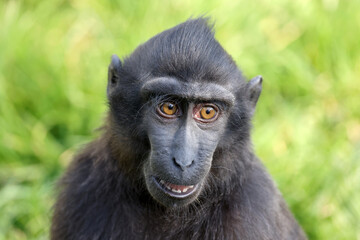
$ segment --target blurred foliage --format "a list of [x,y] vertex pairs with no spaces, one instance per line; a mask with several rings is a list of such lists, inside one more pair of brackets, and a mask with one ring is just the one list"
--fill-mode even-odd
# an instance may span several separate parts
[[264,0],[255,1],[209,0],[197,1],[183,0],[155,1],[145,0],[141,1],[51,0],[47,1],[25,0],[0,1],[0,239],[48,239],[51,209],[55,196],[55,183],[79,147],[95,137],[94,130],[101,125],[107,107],[105,94],[107,69],[111,54],[116,53],[120,56],[128,55],[135,47],[152,36],[185,20],[191,16],[207,15],[216,20],[216,36],[249,78],[259,74],[264,75],[264,90],[259,102],[255,118],[253,139],[256,153],[261,157],[278,184],[291,209],[311,239],[360,239],[360,25],[360,0],[345,1],[331,0],[316,1]]

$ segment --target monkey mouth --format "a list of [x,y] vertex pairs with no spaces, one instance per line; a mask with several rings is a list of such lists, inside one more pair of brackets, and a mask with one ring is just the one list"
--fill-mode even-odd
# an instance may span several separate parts
[[198,184],[194,185],[177,185],[170,183],[167,182],[159,178],[155,177],[154,178],[155,182],[160,189],[165,193],[170,196],[176,198],[184,198],[189,196],[195,192],[198,186]]

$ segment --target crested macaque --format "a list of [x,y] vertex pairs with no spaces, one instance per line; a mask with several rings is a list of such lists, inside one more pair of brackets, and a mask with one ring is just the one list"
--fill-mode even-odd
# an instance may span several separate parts
[[291,240],[306,239],[305,234],[292,215],[276,186],[260,161],[254,154],[250,137],[251,120],[262,89],[262,76],[256,76],[248,82],[233,60],[214,37],[213,27],[206,18],[191,19],[157,35],[138,47],[132,54],[120,60],[118,56],[113,55],[108,70],[107,96],[109,109],[101,136],[86,147],[76,156],[59,184],[60,192],[55,205],[51,229],[51,239],[115,240],[120,239],[208,239]]

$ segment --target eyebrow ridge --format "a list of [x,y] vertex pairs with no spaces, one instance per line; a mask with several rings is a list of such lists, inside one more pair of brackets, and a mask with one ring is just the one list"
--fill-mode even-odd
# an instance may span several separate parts
[[148,81],[142,86],[140,91],[142,96],[146,98],[151,94],[164,95],[175,95],[183,98],[201,100],[203,101],[210,100],[222,101],[230,105],[233,105],[235,101],[235,97],[230,91],[223,87],[217,84],[213,83],[201,84],[197,82],[191,83],[181,82],[173,78],[169,77],[160,77]]

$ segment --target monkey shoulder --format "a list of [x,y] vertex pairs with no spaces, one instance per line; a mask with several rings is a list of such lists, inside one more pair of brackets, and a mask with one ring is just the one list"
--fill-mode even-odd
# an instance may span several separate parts
[[229,202],[231,203],[231,208],[229,212],[229,224],[234,231],[234,236],[241,236],[239,239],[306,239],[305,235],[289,210],[280,192],[277,188],[271,177],[259,159],[255,157],[253,162],[247,168],[246,177],[239,188],[235,191]]
[[[132,234],[135,223],[134,216],[136,212],[132,207],[134,203],[131,198],[131,190],[123,173],[117,169],[116,164],[111,164],[111,160],[107,154],[95,150],[91,150],[91,143],[84,151],[75,157],[59,183],[60,192],[57,201],[54,206],[53,222],[51,232],[51,239],[131,239],[127,234]],[[117,229],[116,226],[123,226]]]

